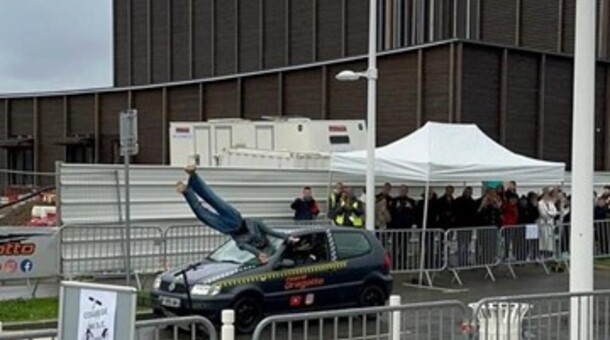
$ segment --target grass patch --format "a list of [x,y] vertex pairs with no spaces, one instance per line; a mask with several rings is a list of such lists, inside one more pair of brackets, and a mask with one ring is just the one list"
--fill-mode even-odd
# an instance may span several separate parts
[[[59,303],[58,298],[37,298],[35,299],[24,299],[0,301],[0,322],[6,323],[48,320],[57,319]],[[138,292],[137,299],[137,311],[145,311],[151,308],[150,298],[148,292]]]
[[610,269],[610,259],[598,259],[600,260],[595,260],[594,263],[596,265],[607,267],[609,267]]

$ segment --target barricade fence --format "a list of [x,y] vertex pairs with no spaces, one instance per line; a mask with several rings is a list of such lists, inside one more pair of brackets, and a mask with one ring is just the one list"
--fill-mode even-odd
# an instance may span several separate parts
[[[493,269],[503,264],[516,279],[516,265],[539,264],[548,272],[547,263],[569,263],[569,242],[570,224],[553,226],[525,225],[500,228],[490,227],[461,228],[444,231],[440,229],[403,229],[375,230],[376,235],[391,256],[393,273],[417,274],[422,271],[426,274],[449,271],[458,283],[462,284],[460,272],[481,269],[494,281]],[[131,226],[131,263],[134,273],[152,274],[190,262],[200,260],[230,238],[203,225],[178,225],[164,228],[153,226]],[[119,224],[98,226],[64,226],[60,232],[60,274],[64,277],[125,275],[126,262],[125,245],[125,228]],[[595,258],[610,258],[610,221],[596,221],[594,226],[595,244]],[[268,224],[274,228],[291,229],[319,225],[311,222],[273,221]],[[426,249],[423,262],[421,258],[423,245]],[[331,225],[327,222],[321,221],[322,225]]]

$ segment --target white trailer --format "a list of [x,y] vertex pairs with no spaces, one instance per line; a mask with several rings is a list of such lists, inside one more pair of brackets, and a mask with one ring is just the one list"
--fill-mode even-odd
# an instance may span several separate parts
[[260,121],[254,121],[239,119],[229,119],[211,120],[207,122],[170,122],[170,164],[176,166],[182,166],[186,164],[196,164],[200,166],[219,166],[221,154],[226,150],[237,149],[246,149],[314,153],[324,153],[348,151],[365,149],[366,143],[366,128],[364,120],[312,120],[305,118],[285,118]]

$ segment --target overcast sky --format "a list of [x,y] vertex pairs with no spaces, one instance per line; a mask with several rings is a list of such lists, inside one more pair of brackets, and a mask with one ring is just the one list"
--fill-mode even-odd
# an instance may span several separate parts
[[48,91],[97,87],[112,86],[112,36],[111,0],[0,0],[0,93]]

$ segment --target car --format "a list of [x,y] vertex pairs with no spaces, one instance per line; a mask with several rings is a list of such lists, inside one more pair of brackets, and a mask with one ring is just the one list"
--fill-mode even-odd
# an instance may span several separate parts
[[250,333],[266,315],[354,307],[384,306],[392,290],[393,281],[390,272],[391,258],[372,232],[351,228],[326,226],[296,229],[287,232],[299,240],[293,244],[271,236],[267,252],[270,260],[265,264],[260,264],[253,254],[239,249],[233,240],[228,241],[213,251],[201,261],[177,268],[161,274],[154,280],[151,295],[154,313],[158,316],[202,315],[218,325],[222,309],[233,309],[236,314],[235,329],[241,333]]

